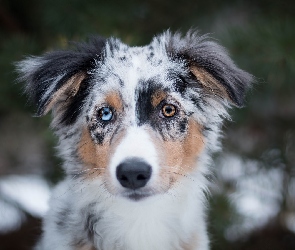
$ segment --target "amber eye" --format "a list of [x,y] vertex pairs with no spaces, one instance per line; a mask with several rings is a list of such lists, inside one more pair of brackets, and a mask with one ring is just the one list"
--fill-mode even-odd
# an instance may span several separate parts
[[165,104],[162,108],[162,112],[165,117],[173,117],[176,113],[176,107],[174,105],[170,104]]

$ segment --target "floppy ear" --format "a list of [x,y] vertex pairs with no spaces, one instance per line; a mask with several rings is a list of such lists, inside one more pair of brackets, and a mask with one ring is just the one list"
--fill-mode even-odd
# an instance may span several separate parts
[[71,50],[55,51],[47,53],[40,57],[29,57],[24,60],[17,63],[16,66],[20,76],[18,79],[26,83],[25,91],[37,107],[37,116],[46,115],[50,110],[54,110],[59,116],[60,122],[64,122],[69,125],[75,121],[79,114],[84,100],[88,94],[91,86],[90,75],[87,73],[96,66],[96,61],[102,60],[102,52],[105,45],[105,39],[98,37],[92,39],[87,43],[76,44],[75,48]]
[[79,72],[66,81],[60,88],[53,93],[47,101],[43,104],[44,106],[42,110],[42,114],[47,114],[57,103],[62,102],[67,102],[71,99],[75,97],[79,89],[82,82],[85,78],[87,74],[83,72]]
[[252,75],[238,68],[230,58],[224,48],[211,40],[206,35],[200,36],[195,31],[189,31],[184,38],[178,33],[172,35],[168,33],[169,39],[167,46],[167,52],[175,59],[183,61],[184,60],[191,74],[198,86],[201,86],[203,93],[211,98],[217,98],[235,105],[239,107],[243,106],[246,92],[253,81]]

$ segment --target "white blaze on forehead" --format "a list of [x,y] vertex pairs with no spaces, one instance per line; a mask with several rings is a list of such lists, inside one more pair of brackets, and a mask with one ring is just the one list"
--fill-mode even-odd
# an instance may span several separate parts
[[[163,86],[167,85],[170,86],[172,82],[167,82],[166,75],[169,69],[179,69],[179,64],[176,64],[170,60],[164,47],[160,46],[154,46],[152,51],[149,46],[137,47],[129,47],[117,40],[114,41],[119,48],[112,51],[108,43],[106,46],[105,53],[105,58],[103,62],[97,62],[98,67],[94,73],[101,77],[102,75],[105,82],[103,88],[109,89],[120,88],[120,92],[125,96],[127,100],[134,100],[134,91],[140,81],[145,81],[153,78],[157,76],[159,81]],[[118,83],[118,80],[122,81],[124,85],[123,89]],[[154,57],[150,57],[150,53],[153,53]]]
[[117,147],[115,152],[111,160],[110,165],[110,173],[112,178],[116,179],[116,169],[119,164],[123,162],[128,158],[136,157],[141,159],[147,163],[152,167],[152,173],[153,171],[152,178],[157,175],[159,171],[157,154],[155,146],[152,141],[150,136],[144,127],[132,127],[127,130],[125,137]]

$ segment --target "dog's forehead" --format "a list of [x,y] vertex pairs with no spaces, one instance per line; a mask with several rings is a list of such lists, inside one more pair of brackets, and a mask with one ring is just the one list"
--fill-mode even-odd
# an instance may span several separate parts
[[168,57],[166,50],[162,47],[153,45],[149,45],[141,47],[130,47],[117,41],[116,42],[117,47],[113,48],[109,45],[106,46],[105,57],[104,61],[99,66],[96,71],[97,79],[103,82],[100,84],[103,89],[120,89],[120,91],[129,91],[133,92],[142,83],[154,82],[163,87],[164,88],[171,87],[171,74],[173,71],[173,75],[177,75],[177,72],[180,71],[179,66]]

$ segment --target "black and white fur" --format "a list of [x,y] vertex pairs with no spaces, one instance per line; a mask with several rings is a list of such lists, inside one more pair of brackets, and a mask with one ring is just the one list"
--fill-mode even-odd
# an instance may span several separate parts
[[[106,39],[99,37],[92,38],[88,43],[75,44],[73,49],[49,52],[40,57],[29,57],[17,64],[21,80],[26,82],[26,92],[37,106],[37,114],[41,116],[52,110],[53,116],[52,127],[59,139],[58,152],[64,161],[63,168],[68,176],[54,190],[50,203],[50,209],[44,219],[43,236],[36,249],[45,250],[79,250],[206,250],[210,248],[206,229],[205,200],[204,194],[207,186],[206,176],[211,154],[219,149],[218,137],[223,118],[228,118],[227,109],[232,105],[243,106],[245,93],[252,81],[252,76],[236,66],[222,47],[205,36],[201,36],[195,31],[188,32],[185,36],[168,31],[155,37],[148,46],[140,47],[130,47],[115,38]],[[143,175],[137,174],[137,179],[144,179],[144,184],[137,186],[129,183],[125,185],[118,168],[123,165],[129,168],[126,175],[138,168],[144,168]],[[107,107],[111,113],[103,114]],[[166,114],[173,108],[172,116]],[[104,119],[111,116],[110,120]]]

